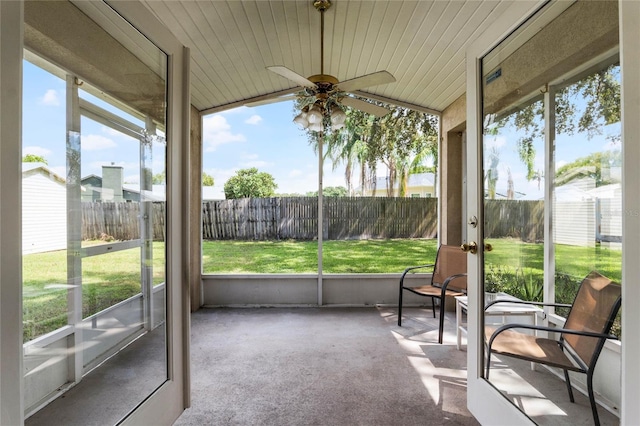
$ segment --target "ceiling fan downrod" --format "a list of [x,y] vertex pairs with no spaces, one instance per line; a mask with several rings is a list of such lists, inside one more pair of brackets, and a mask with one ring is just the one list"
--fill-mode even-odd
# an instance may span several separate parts
[[324,75],[324,13],[331,5],[331,0],[314,0],[313,5],[321,14],[321,31],[320,38],[321,50],[320,48],[321,54],[321,62],[320,75]]

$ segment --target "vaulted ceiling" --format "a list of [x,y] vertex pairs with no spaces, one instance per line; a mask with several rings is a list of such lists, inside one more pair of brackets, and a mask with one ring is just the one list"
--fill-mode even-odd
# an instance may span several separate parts
[[[427,111],[441,111],[465,92],[465,50],[509,5],[511,1],[445,0],[427,1],[366,1],[332,0],[332,6],[325,12],[324,73],[343,81],[382,70],[390,72],[397,80],[392,83],[369,87],[357,93],[373,99],[385,100],[402,105],[413,105]],[[321,16],[310,0],[286,1],[201,0],[197,1],[145,0],[144,5],[160,19],[191,52],[192,104],[202,112],[214,112],[242,105],[249,102],[289,92],[298,87],[296,83],[267,70],[269,66],[282,65],[305,77],[320,73]]]

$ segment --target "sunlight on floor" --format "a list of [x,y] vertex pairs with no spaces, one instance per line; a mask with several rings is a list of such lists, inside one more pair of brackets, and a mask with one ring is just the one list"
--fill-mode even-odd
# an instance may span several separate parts
[[455,349],[455,335],[445,329],[444,344],[438,344],[438,320],[433,318],[431,310],[417,309],[406,310],[410,313],[403,323],[403,327],[397,327],[397,312],[390,309],[379,309],[380,316],[392,326],[392,334],[402,349],[406,352],[408,360],[417,373],[434,403],[441,407],[443,412],[459,414],[466,409],[466,353]]
[[[378,308],[380,315],[388,323],[391,333],[405,353],[411,365],[415,370],[432,400],[439,406],[443,412],[452,413],[458,412],[460,403],[466,408],[467,367],[466,339],[463,337],[461,350],[456,349],[455,316],[453,312],[446,312],[443,345],[437,344],[438,332],[438,319],[433,317],[430,309],[408,308],[403,311],[403,327],[397,327],[397,310],[393,308]],[[494,355],[492,359],[491,382],[509,400],[532,419],[538,425],[593,425],[593,419],[588,399],[575,389],[576,403],[570,403],[564,381],[540,366],[533,371],[529,362]],[[599,407],[600,422],[604,425],[619,425],[619,418],[606,411],[603,407]]]
[[494,355],[495,362],[491,369],[490,381],[494,386],[500,390],[522,410],[530,416],[534,417],[543,415],[560,416],[567,416],[567,413],[550,400],[541,392],[507,365],[501,362],[499,358]]

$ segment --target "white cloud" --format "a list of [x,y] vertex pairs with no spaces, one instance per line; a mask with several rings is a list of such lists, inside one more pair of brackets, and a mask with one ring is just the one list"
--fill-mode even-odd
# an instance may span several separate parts
[[206,147],[204,152],[210,152],[215,151],[218,146],[229,143],[247,141],[244,135],[240,133],[233,134],[231,131],[231,127],[224,116],[217,114],[204,118],[203,123],[203,140]]
[[125,176],[124,177],[123,179],[125,183],[127,183],[138,184],[140,181],[140,175],[138,174],[133,174]]
[[[308,192],[317,191],[318,187],[318,173],[316,164],[311,163],[303,165],[300,169],[289,170],[279,175],[275,175],[277,186],[276,193],[292,193],[305,194]],[[333,171],[331,165],[325,165],[323,176],[323,187],[337,187],[339,186],[346,187],[344,176],[344,169],[340,168]]]
[[255,160],[259,158],[258,154],[245,152],[242,152],[239,157],[244,160],[247,161],[251,160]]
[[115,138],[119,138],[130,141],[137,141],[137,139],[124,133],[109,127],[105,126],[104,125],[101,129],[101,131],[106,135]]
[[92,151],[108,149],[117,147],[117,145],[112,139],[99,135],[92,134],[94,135],[83,136],[81,141],[83,150]]
[[251,117],[244,121],[246,124],[255,125],[259,124],[262,120],[262,117],[258,115],[252,115]]
[[567,164],[568,164],[568,162],[564,160],[559,160],[561,161],[556,161],[555,165],[556,169],[557,170]]
[[214,187],[222,188],[228,179],[235,175],[238,169],[237,168],[227,169],[222,169],[208,168],[203,171],[210,175],[214,178]]
[[231,109],[220,112],[219,114],[223,114],[227,115],[243,113],[248,111],[251,109],[250,108],[246,106],[242,106],[240,107]]
[[609,151],[616,150],[620,150],[621,148],[621,140],[619,139],[611,139],[601,148],[604,150]]
[[507,141],[505,136],[495,136],[492,138],[486,138],[484,141],[484,146],[489,149],[494,148],[499,148],[505,145]]
[[50,106],[59,106],[60,104],[60,100],[59,102],[57,91],[53,89],[50,89],[46,91],[46,92],[40,100],[39,104]]
[[261,160],[252,160],[254,161],[249,161],[241,162],[240,164],[242,168],[250,168],[254,167],[259,169],[267,167],[274,164]]
[[66,167],[64,166],[57,166],[55,167],[49,167],[51,171],[58,175],[58,176],[62,177],[66,179],[66,172],[67,174]]
[[41,156],[47,158],[45,157],[49,155],[53,152],[51,150],[38,146],[28,146],[23,148],[23,155],[31,154]]

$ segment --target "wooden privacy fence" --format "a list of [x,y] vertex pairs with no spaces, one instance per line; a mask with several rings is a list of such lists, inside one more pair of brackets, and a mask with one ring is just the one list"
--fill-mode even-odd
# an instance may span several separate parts
[[[111,239],[118,240],[128,240],[140,238],[140,203],[136,202],[82,202],[82,239],[87,240]],[[153,202],[151,223],[153,227],[153,240],[158,241],[165,241],[165,202]]]
[[485,238],[497,238],[510,237],[519,239],[526,242],[538,242],[543,241],[544,235],[544,202],[537,200],[485,200]]
[[[314,197],[276,197],[213,201],[203,203],[203,238],[215,240],[263,240],[292,239],[309,240],[317,237],[318,200]],[[341,239],[377,238],[435,238],[437,231],[437,198],[357,197],[325,197],[323,205],[324,239],[334,240]]]
[[[317,238],[317,197],[274,197],[203,202],[202,208],[202,239],[215,240],[273,240],[284,239],[311,240]],[[325,197],[323,213],[323,239],[333,240],[375,238],[435,238],[437,234],[437,198],[359,197]],[[542,201],[485,200],[485,236],[489,238],[511,237],[530,242],[542,241],[543,237],[543,222],[544,206]],[[127,240],[140,238],[139,227],[140,204],[136,202],[83,202],[82,207],[82,235],[85,240],[112,238],[116,240]],[[153,202],[152,208],[153,239],[162,242],[165,237],[165,202]]]

